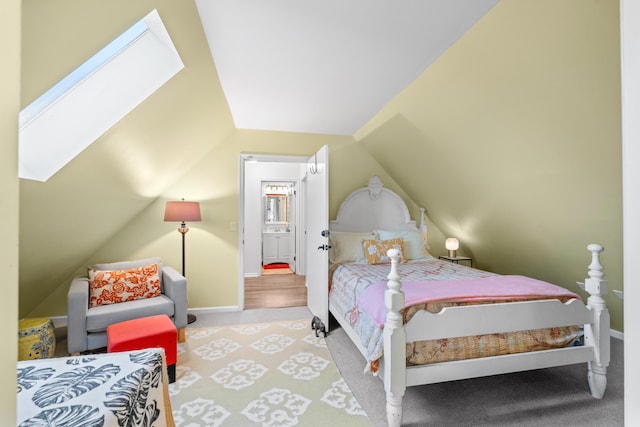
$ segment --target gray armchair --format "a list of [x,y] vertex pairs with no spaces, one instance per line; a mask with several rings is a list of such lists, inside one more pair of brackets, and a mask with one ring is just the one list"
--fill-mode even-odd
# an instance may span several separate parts
[[91,269],[102,270],[125,270],[157,263],[161,284],[161,295],[156,297],[118,303],[89,307],[90,290],[88,277],[73,278],[68,294],[67,342],[69,355],[107,346],[106,328],[111,324],[152,315],[165,314],[171,318],[179,332],[180,341],[184,341],[184,329],[187,324],[187,307],[186,278],[171,267],[163,266],[159,257],[147,259],[94,265]]

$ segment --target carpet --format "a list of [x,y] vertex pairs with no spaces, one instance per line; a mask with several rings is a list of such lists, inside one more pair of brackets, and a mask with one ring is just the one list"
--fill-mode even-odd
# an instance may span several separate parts
[[176,381],[168,386],[176,426],[304,426],[327,425],[372,426],[371,422],[362,409],[338,370],[326,346],[324,338],[315,336],[310,327],[309,319],[301,320],[201,328],[186,328],[186,342],[179,344]]

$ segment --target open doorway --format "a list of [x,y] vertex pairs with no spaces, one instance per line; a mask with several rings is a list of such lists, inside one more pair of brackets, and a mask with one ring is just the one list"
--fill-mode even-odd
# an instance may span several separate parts
[[297,233],[296,196],[296,181],[262,181],[262,263],[261,276],[294,274],[296,270],[296,237]]
[[[239,243],[240,247],[239,296],[239,306],[243,309],[251,308],[305,306],[307,302],[306,283],[304,272],[304,239],[300,230],[304,230],[304,205],[300,204],[303,199],[300,193],[301,181],[301,173],[307,163],[307,158],[292,156],[271,156],[243,154],[240,159]],[[278,268],[268,267],[268,274],[263,274],[265,266],[276,266],[287,264],[290,274],[285,274]]]

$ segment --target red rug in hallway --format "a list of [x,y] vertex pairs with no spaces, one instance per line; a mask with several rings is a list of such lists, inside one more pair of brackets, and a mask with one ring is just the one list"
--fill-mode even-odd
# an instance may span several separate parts
[[271,263],[273,264],[264,265],[263,268],[266,269],[276,269],[289,268],[289,264],[287,263]]

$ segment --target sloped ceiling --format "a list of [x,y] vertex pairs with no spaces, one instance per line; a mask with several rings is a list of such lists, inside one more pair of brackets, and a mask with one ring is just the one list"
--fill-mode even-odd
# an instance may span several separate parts
[[405,0],[400,2],[376,0],[323,1],[295,0],[195,0],[213,58],[236,125],[240,128],[331,134],[352,135],[391,99],[419,75],[481,17],[496,4],[498,0]]
[[[157,9],[185,65],[184,69],[103,135],[45,183],[22,180],[20,186],[20,310],[23,315],[58,286],[63,286],[79,267],[87,266],[87,259],[149,206],[206,154],[235,130],[194,4],[164,0],[89,2],[81,0],[24,0],[22,8],[22,43],[21,102],[24,107],[117,36],[151,11]],[[188,199],[190,194],[179,195]]]
[[20,193],[20,313],[25,314],[56,289],[65,289],[68,278],[85,267],[90,257],[145,210],[175,182],[233,132],[236,127],[335,134],[352,134],[422,71],[495,4],[497,0],[414,0],[400,2],[353,0],[347,2],[216,0],[181,2],[167,0],[89,2],[81,0],[24,0],[22,8],[22,51],[21,100],[24,107],[151,10],[157,9],[186,67],[47,182],[21,181]]
[[[334,83],[347,92],[351,84],[334,80],[362,63],[349,63],[348,57],[360,53],[358,48],[333,58],[334,51],[358,35],[382,8],[381,1],[300,2],[315,12],[311,16],[292,2],[265,0],[259,2],[210,0],[215,5],[242,5],[251,28],[242,25],[246,38],[207,39],[196,1],[154,0],[89,2],[85,0],[23,0],[21,98],[24,106],[126,28],[156,7],[184,63],[186,68],[46,183],[20,182],[20,314],[30,314],[37,303],[44,315],[63,315],[69,278],[98,257],[151,252],[180,261],[174,225],[161,220],[163,200],[170,197],[194,197],[193,187],[208,186],[196,195],[211,212],[187,240],[203,242],[190,274],[193,307],[230,306],[236,302],[237,234],[229,225],[237,220],[238,152],[307,155],[326,143],[332,145],[332,173],[342,192],[354,187],[345,181],[366,180],[372,167],[384,170],[418,207],[425,207],[435,226],[447,236],[461,237],[462,252],[474,257],[474,265],[497,272],[527,274],[572,287],[584,274],[585,244],[594,241],[606,245],[605,262],[610,283],[622,284],[621,243],[619,12],[617,2],[536,0],[500,2],[466,32],[461,36],[445,51],[397,95],[387,92],[387,99],[360,101],[375,90],[343,94],[353,105],[331,92]],[[219,44],[242,58],[251,53],[242,46],[256,39],[269,40],[255,56],[263,62],[246,62],[231,77],[242,78],[247,90],[241,96],[250,113],[242,121],[226,77],[224,59],[214,52]],[[355,87],[382,67],[388,72],[369,87],[387,87],[389,59],[374,60],[349,77]],[[285,32],[294,38],[325,22],[324,31],[314,30],[322,51],[311,53],[308,40],[296,43],[273,36]],[[454,18],[474,7],[477,1],[423,0],[436,11],[453,6]],[[388,14],[413,6],[411,17],[431,15],[416,2],[402,0]],[[303,85],[296,78],[318,71],[306,80],[316,92],[305,92],[302,105],[292,101]],[[379,35],[373,30],[363,39],[383,46],[399,29]],[[257,130],[237,130],[235,126],[291,130],[314,129],[317,133],[270,132]],[[617,327],[622,327],[621,301],[608,301]],[[337,68],[328,71],[323,61],[304,67],[309,58],[328,57]],[[393,64],[400,63],[404,46],[399,42]],[[347,132],[358,129],[349,136],[324,135],[319,132]],[[311,129],[301,114],[323,126]],[[441,253],[443,243],[432,241],[434,254]],[[414,29],[415,38],[424,41],[419,29]],[[260,123],[261,114],[269,118],[270,124]],[[412,47],[409,57],[424,47]]]

